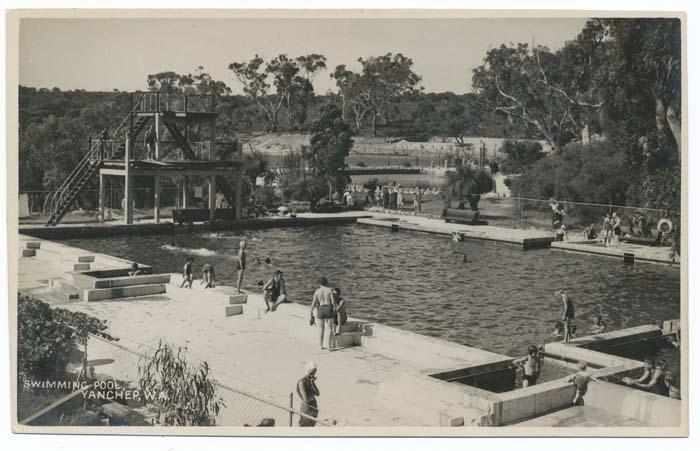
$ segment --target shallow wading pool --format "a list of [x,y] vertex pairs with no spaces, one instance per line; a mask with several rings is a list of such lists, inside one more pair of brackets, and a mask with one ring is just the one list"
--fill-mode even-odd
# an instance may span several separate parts
[[[333,286],[341,287],[350,315],[463,344],[514,356],[524,355],[528,344],[540,344],[556,340],[551,334],[555,321],[561,317],[561,305],[553,293],[558,287],[566,290],[575,302],[579,335],[585,335],[596,313],[602,313],[610,331],[680,317],[680,272],[678,268],[655,264],[624,265],[621,260],[582,254],[572,254],[550,250],[524,251],[518,246],[476,240],[453,244],[451,237],[414,232],[392,233],[390,229],[360,225],[324,226],[211,233],[113,237],[106,239],[71,239],[61,241],[69,245],[150,265],[154,272],[180,272],[187,257],[193,256],[196,277],[201,277],[201,266],[206,263],[214,264],[218,283],[235,285],[235,261],[240,238],[248,240],[248,268],[244,281],[246,288],[258,291],[257,281],[267,280],[277,268],[284,271],[290,300],[309,305],[319,277],[324,274]],[[271,264],[264,263],[264,257],[270,257]],[[469,263],[462,263],[465,252]],[[262,262],[255,265],[255,256]]]

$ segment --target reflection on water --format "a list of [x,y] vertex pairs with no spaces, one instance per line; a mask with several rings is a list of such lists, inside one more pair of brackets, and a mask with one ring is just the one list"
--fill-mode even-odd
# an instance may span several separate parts
[[[624,265],[620,260],[579,254],[575,255],[552,250],[522,251],[519,247],[480,241],[453,243],[449,237],[409,232],[391,233],[388,229],[357,225],[345,225],[213,233],[118,237],[99,239],[65,240],[69,244],[150,265],[158,272],[180,272],[187,256],[194,256],[197,278],[203,263],[214,263],[220,283],[234,285],[235,261],[239,239],[248,238],[249,266],[244,282],[250,290],[257,290],[256,281],[269,278],[276,268],[285,271],[290,300],[308,305],[320,275],[327,276],[332,285],[341,287],[350,315],[467,345],[512,355],[524,355],[528,344],[540,344],[551,340],[554,323],[561,315],[560,302],[553,296],[557,287],[566,290],[575,302],[579,336],[591,326],[594,313],[600,312],[611,330],[680,317],[680,277],[678,268],[650,264]],[[272,264],[254,265],[254,257],[271,256]],[[464,251],[473,263],[461,263]],[[203,250],[214,251],[214,255],[196,255]]]

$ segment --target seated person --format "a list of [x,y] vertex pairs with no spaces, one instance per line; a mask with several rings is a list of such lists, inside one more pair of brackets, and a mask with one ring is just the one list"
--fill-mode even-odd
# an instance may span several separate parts
[[586,240],[593,240],[597,238],[597,233],[594,227],[594,224],[590,224],[583,232],[583,238]]
[[264,300],[267,308],[266,313],[271,311],[274,312],[280,304],[286,301],[287,297],[285,282],[282,271],[277,270],[269,281],[263,286]]
[[[629,382],[628,385],[634,386],[653,393],[663,396],[669,396],[669,389],[665,382],[664,377],[666,367],[666,363],[664,359],[658,359],[655,366],[650,371],[650,375],[648,379],[644,379],[644,382],[637,380],[624,381]],[[646,376],[646,365],[647,361],[645,358],[645,375],[642,377]]]
[[552,334],[552,335],[556,337],[560,337],[563,336],[564,330],[564,325],[562,321],[557,321],[555,324],[555,328]]
[[604,332],[606,328],[606,323],[602,320],[602,316],[599,314],[594,317],[594,325],[590,328],[590,332],[594,334],[596,334]]
[[673,399],[681,400],[681,394],[680,387],[677,380],[676,376],[670,371],[666,371],[664,378],[664,382],[669,392],[668,396]]
[[136,263],[132,263],[131,269],[128,272],[129,276],[134,276],[143,274],[142,273],[142,272],[139,268],[138,264]]

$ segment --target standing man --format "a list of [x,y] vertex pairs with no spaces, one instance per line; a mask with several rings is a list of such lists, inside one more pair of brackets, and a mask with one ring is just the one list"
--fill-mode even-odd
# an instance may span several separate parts
[[237,294],[241,294],[241,287],[244,274],[246,267],[246,250],[247,244],[245,240],[241,240],[239,245],[238,258],[236,263],[237,275]]
[[314,315],[314,308],[316,312],[317,325],[319,329],[319,338],[321,349],[326,349],[324,346],[324,334],[326,329],[328,329],[328,336],[329,348],[331,348],[331,337],[333,325],[334,314],[332,290],[328,285],[328,281],[326,277],[322,276],[319,281],[319,287],[314,294],[310,310],[312,320]]
[[155,129],[153,125],[151,125],[145,134],[144,138],[144,142],[146,149],[146,160],[153,160],[155,153],[155,146],[156,138]]
[[575,317],[575,310],[574,305],[570,298],[561,290],[557,290],[556,294],[559,296],[562,302],[563,312],[562,318],[564,326],[564,342],[569,343],[571,338],[572,330],[572,322]]

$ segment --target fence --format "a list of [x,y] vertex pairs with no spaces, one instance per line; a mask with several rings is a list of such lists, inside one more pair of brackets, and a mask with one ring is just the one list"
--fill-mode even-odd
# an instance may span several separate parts
[[[69,384],[67,388],[45,402],[32,412],[20,408],[20,424],[33,425],[90,425],[94,423],[80,424],[81,419],[90,418],[86,412],[100,409],[98,404],[90,400],[103,396],[109,400],[113,399],[129,407],[118,407],[125,412],[121,419],[123,425],[141,425],[154,424],[154,413],[139,401],[126,399],[124,394],[139,389],[139,368],[154,350],[143,345],[138,345],[139,352],[129,348],[137,343],[131,342],[125,345],[120,342],[113,342],[91,335],[84,350],[87,357],[86,372],[95,383],[89,387]],[[215,419],[218,426],[297,426],[301,415],[314,420],[317,426],[332,426],[336,423],[331,420],[315,419],[302,414],[298,409],[300,402],[293,393],[285,394],[276,393],[243,380],[220,381],[212,370],[216,393],[224,404]],[[71,361],[74,377],[81,371],[83,353],[78,353],[77,358]],[[95,387],[101,387],[98,394],[93,394]],[[246,385],[248,389],[237,388],[236,385]]]
[[[603,229],[605,215],[615,215],[620,217],[622,234],[643,238],[657,238],[657,226],[662,220],[675,212],[667,209],[662,209],[589,202],[576,202],[548,199],[540,199],[522,196],[517,196],[509,199],[497,198],[483,205],[487,217],[491,211],[494,218],[493,223],[503,222],[511,227],[523,229],[532,228],[547,230],[551,230],[555,227],[554,223],[561,215],[561,222],[556,224],[556,229],[564,224],[566,230],[576,233],[589,229],[594,229],[596,236]],[[558,205],[559,215],[553,209],[553,205]]]

